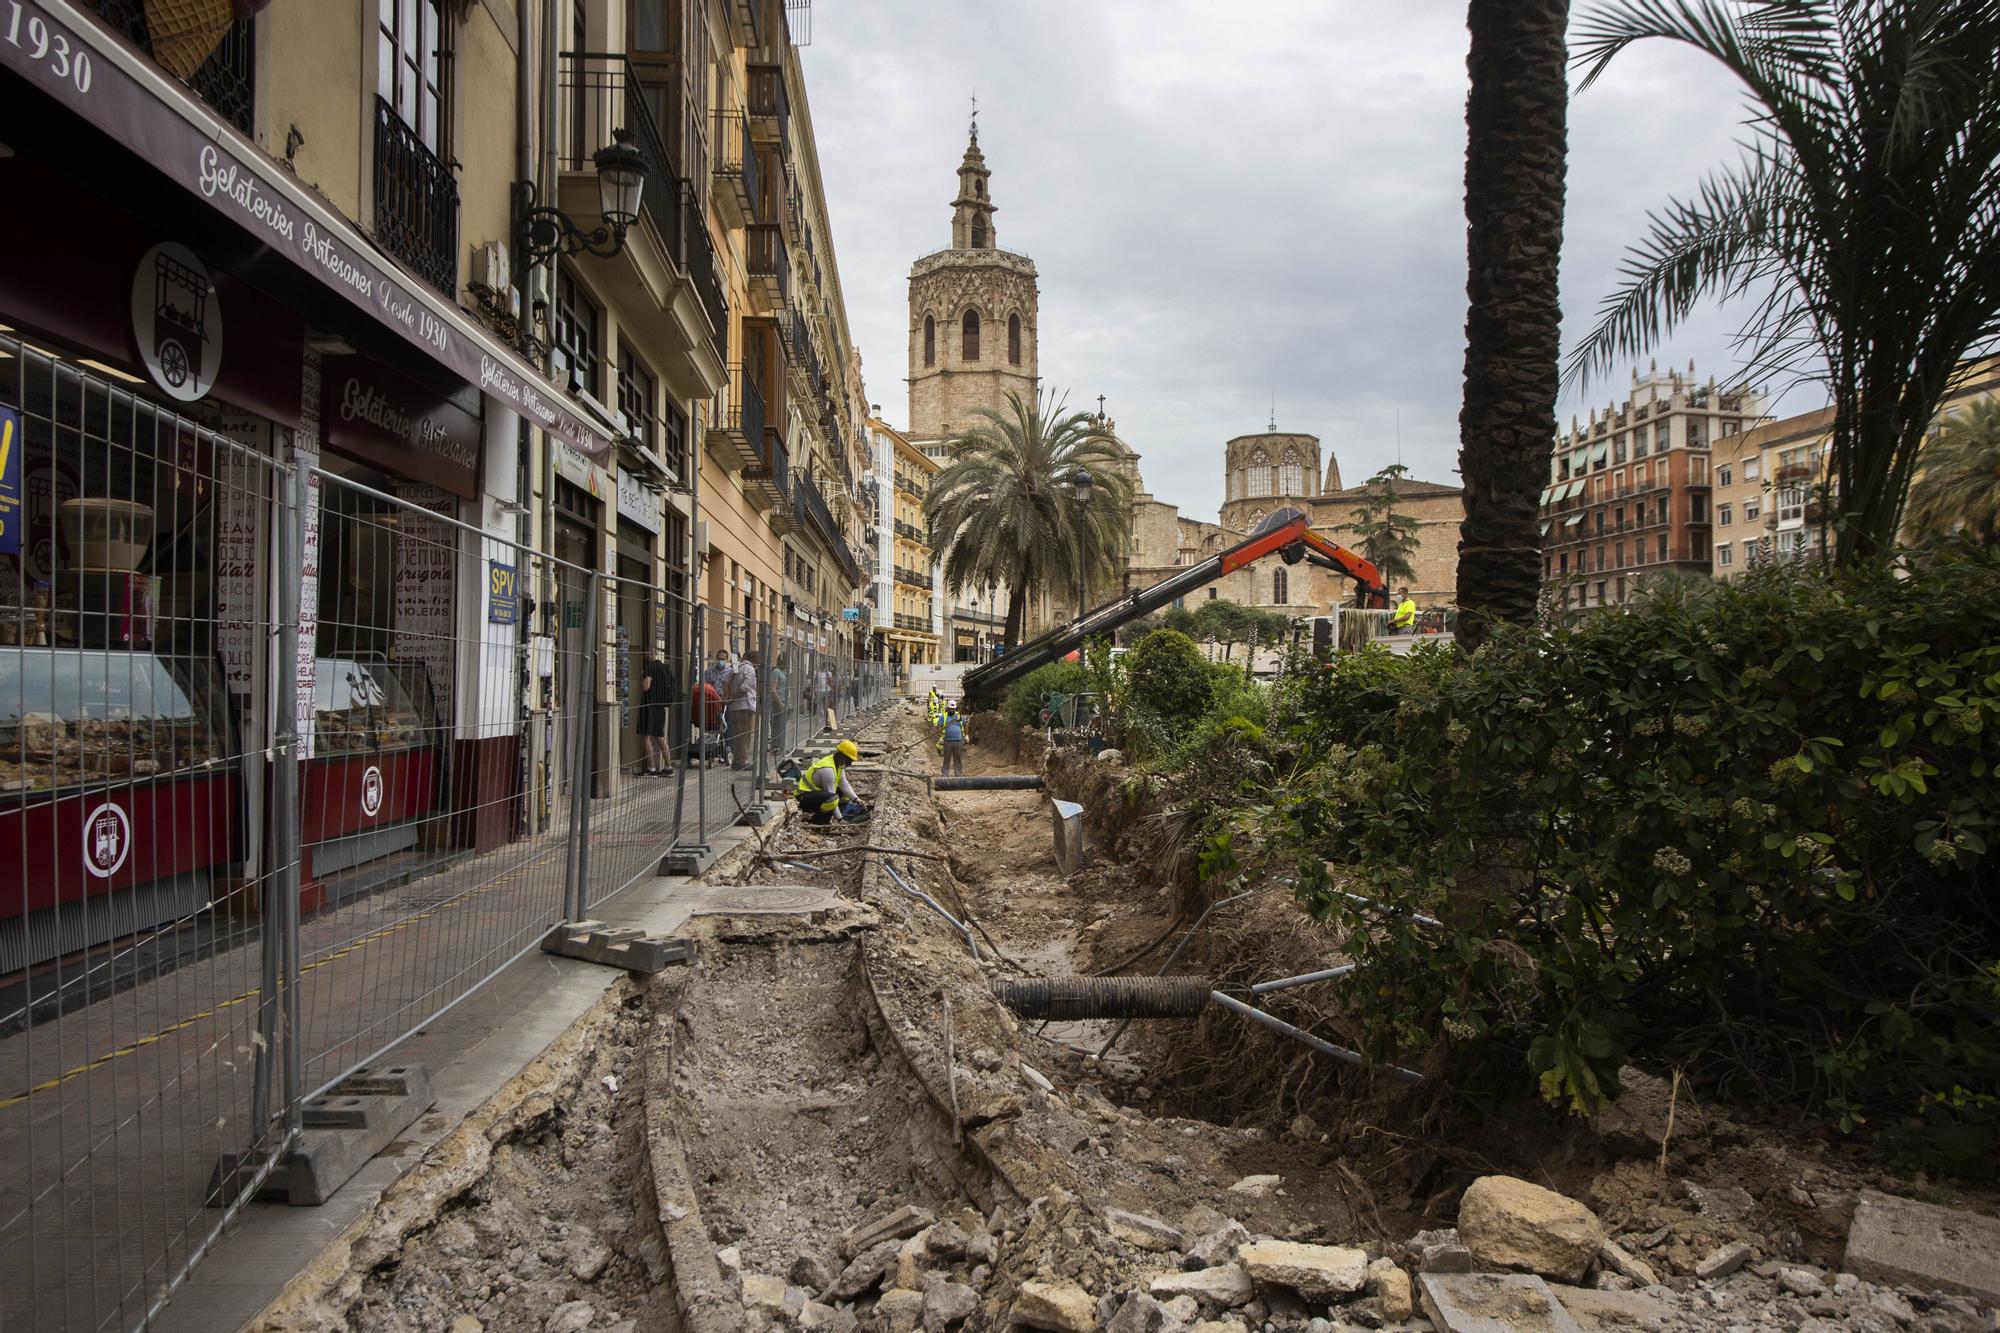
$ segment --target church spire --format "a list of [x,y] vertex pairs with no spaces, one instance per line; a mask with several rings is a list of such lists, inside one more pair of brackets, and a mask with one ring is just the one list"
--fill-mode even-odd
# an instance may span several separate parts
[[990,175],[978,142],[975,98],[967,148],[958,171],[958,195],[953,201],[952,249],[995,249],[996,235],[992,215],[995,210],[990,198],[988,184]]

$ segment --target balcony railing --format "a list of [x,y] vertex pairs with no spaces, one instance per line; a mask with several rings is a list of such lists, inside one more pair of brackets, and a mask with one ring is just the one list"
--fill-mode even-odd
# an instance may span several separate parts
[[931,623],[927,618],[898,612],[895,616],[895,624],[898,629],[917,632],[929,632],[931,628]]
[[911,586],[928,590],[933,587],[933,580],[929,572],[902,566],[894,566],[895,581]]
[[720,445],[722,456],[741,468],[761,463],[765,430],[766,407],[759,389],[741,364],[728,366],[728,380],[712,401],[708,430],[711,446]]
[[747,67],[748,81],[748,111],[752,132],[763,142],[774,142],[783,147],[788,145],[788,126],[789,108],[783,68],[780,64],[752,64]]
[[789,305],[789,264],[786,246],[779,227],[775,224],[752,224],[746,231],[747,270],[753,286],[765,296],[772,310]]
[[802,473],[794,479],[793,500],[803,523],[812,529],[833,556],[852,587],[862,582],[862,573],[815,481],[810,475]]
[[376,98],[374,162],[375,236],[378,242],[408,265],[419,277],[446,296],[455,299],[458,249],[458,187],[449,168],[431,152],[388,102]]
[[568,118],[567,134],[561,139],[558,166],[564,172],[595,172],[594,153],[612,142],[614,130],[625,129],[648,168],[641,201],[642,212],[650,216],[669,252],[679,262],[683,257],[684,214],[681,205],[681,175],[668,149],[657,100],[672,96],[665,86],[643,83],[623,54],[569,51],[561,53],[557,100]]
[[901,520],[894,520],[893,529],[896,534],[914,543],[921,545],[927,545],[927,536],[924,531],[914,524]]
[[698,196],[692,183],[684,179],[680,182],[682,215],[687,219],[683,234],[686,239],[686,265],[688,274],[713,330],[713,345],[719,358],[726,348],[728,317],[727,297],[718,273],[708,227],[702,217]]
[[712,144],[714,171],[719,189],[718,202],[734,215],[732,222],[742,225],[759,220],[759,209],[761,186],[758,155],[748,136],[744,113],[738,110],[726,110],[718,113]]
[[790,501],[790,480],[788,451],[777,427],[767,424],[759,436],[756,461],[744,469],[744,479],[753,501],[767,508],[783,511],[779,525],[783,531],[795,531],[792,520],[794,516]]
[[[246,135],[254,134],[255,37],[252,18],[234,21],[200,67],[185,81],[215,112]],[[121,34],[150,57],[154,51],[144,0],[86,0],[108,29]]]
[[894,482],[895,488],[915,498],[922,499],[923,494],[914,481],[905,474],[900,472],[895,475]]

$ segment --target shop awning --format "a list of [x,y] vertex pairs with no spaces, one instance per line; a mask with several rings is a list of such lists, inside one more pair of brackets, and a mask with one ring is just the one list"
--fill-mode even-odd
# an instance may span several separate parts
[[[594,460],[604,460],[613,439],[528,362],[456,305],[401,268],[350,223],[201,103],[191,91],[106,34],[70,0],[41,0],[50,38],[39,60],[34,44],[0,41],[0,65],[129,148],[274,253],[284,257],[418,352]],[[46,52],[52,48],[74,55],[89,52],[89,78],[57,78]]]

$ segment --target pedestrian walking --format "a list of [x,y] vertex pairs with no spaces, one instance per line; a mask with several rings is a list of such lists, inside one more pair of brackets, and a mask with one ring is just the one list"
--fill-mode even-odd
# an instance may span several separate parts
[[723,692],[726,704],[727,733],[733,768],[744,771],[750,768],[755,740],[758,703],[758,655],[753,649],[743,655],[727,677],[727,687]]
[[672,669],[667,663],[649,655],[642,665],[642,693],[636,726],[644,748],[644,774],[663,775],[671,771],[672,761],[665,737],[668,710],[679,693]]

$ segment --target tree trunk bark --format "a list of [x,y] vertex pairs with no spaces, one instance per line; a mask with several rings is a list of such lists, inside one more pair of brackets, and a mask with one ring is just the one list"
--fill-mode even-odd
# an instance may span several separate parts
[[1028,583],[1028,576],[1023,572],[1016,580],[1010,591],[1005,630],[1006,645],[1010,653],[1021,646],[1021,625],[1024,614]]
[[1465,201],[1468,235],[1468,310],[1460,453],[1466,515],[1461,527],[1457,581],[1460,646],[1476,651],[1494,622],[1530,623],[1535,617],[1542,573],[1542,541],[1538,528],[1538,495],[1547,484],[1559,388],[1560,312],[1558,287],[1566,160],[1566,0],[1468,0],[1469,36]]

